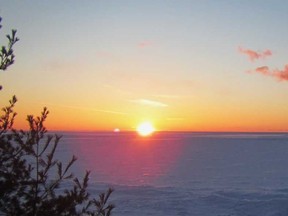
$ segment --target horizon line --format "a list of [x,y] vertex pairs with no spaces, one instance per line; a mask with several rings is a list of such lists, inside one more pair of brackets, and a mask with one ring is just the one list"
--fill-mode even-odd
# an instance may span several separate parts
[[[287,131],[282,130],[284,131],[204,131],[198,130],[200,131],[192,130],[155,130],[154,134],[155,133],[288,133],[288,129]],[[115,132],[112,128],[112,130],[48,130],[48,133],[55,132],[69,132],[90,133],[137,133],[137,131],[135,130],[121,130],[121,128],[119,132]]]

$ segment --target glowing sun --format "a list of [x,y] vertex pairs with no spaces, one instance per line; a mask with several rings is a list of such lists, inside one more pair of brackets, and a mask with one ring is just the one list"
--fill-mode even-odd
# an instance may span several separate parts
[[143,136],[147,136],[152,134],[155,130],[153,126],[150,122],[144,122],[142,123],[137,127],[137,131],[139,135]]

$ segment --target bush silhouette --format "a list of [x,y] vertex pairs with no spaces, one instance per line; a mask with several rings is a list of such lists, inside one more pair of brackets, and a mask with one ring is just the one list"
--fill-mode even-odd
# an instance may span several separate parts
[[[0,214],[9,215],[43,216],[62,215],[78,215],[109,216],[115,205],[108,203],[108,199],[113,191],[110,187],[106,192],[99,195],[98,199],[93,199],[87,191],[89,174],[88,170],[81,181],[68,171],[77,159],[74,155],[69,162],[65,165],[59,160],[54,157],[61,136],[48,134],[44,124],[49,112],[45,106],[40,116],[36,117],[32,115],[26,116],[30,129],[26,131],[13,129],[14,120],[17,114],[14,110],[17,100],[14,95],[8,105],[2,109],[2,114],[0,117]],[[8,39],[8,46],[3,46],[0,53],[0,70],[5,70],[14,63],[15,56],[14,55],[13,47],[19,39],[16,36],[16,30],[12,30],[11,34],[6,36]],[[63,188],[63,183],[72,183],[72,186]]]

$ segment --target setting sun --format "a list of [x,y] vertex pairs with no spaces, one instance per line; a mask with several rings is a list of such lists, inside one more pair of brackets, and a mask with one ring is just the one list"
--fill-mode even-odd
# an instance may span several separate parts
[[137,131],[139,135],[143,136],[147,136],[152,134],[155,130],[153,126],[150,122],[144,122],[142,123],[137,127]]

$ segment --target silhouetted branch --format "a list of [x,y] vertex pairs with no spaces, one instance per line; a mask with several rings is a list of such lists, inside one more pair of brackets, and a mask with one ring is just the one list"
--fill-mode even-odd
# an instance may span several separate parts
[[[40,116],[36,117],[28,114],[27,119],[29,127],[28,131],[13,129],[14,120],[17,114],[14,110],[17,99],[14,95],[7,106],[1,109],[3,113],[0,118],[0,214],[9,215],[24,215],[28,216],[57,215],[72,215],[109,216],[114,207],[112,204],[108,204],[108,200],[113,190],[111,189],[99,196],[99,200],[91,199],[87,190],[90,171],[87,171],[82,181],[74,177],[73,173],[68,173],[71,167],[77,159],[74,155],[65,167],[62,162],[55,158],[55,153],[59,143],[61,136],[56,136],[47,135],[47,131],[44,124],[49,112],[45,106]],[[3,46],[0,50],[0,70],[5,70],[14,63],[14,54],[13,47],[19,39],[16,36],[16,30],[12,30],[11,34],[6,36],[8,39],[8,46]],[[73,177],[73,188],[66,188],[62,190],[56,190],[60,185],[66,181],[70,181]],[[2,19],[0,16],[0,24]]]

